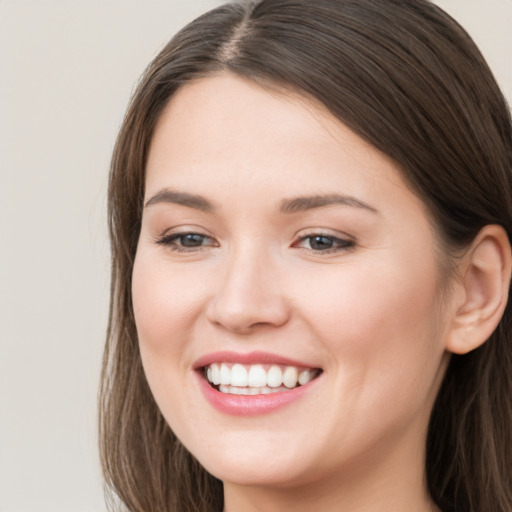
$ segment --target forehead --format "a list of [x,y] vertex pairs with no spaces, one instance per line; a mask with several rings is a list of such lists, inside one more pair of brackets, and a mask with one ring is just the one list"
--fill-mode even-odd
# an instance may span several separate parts
[[[190,149],[193,153],[199,149],[217,154],[223,153],[230,148],[233,152],[242,145],[252,150],[250,156],[258,149],[264,147],[278,149],[276,142],[282,147],[287,142],[296,143],[306,138],[308,147],[317,146],[325,142],[326,136],[333,126],[339,124],[324,106],[318,102],[290,90],[269,86],[264,88],[256,83],[229,73],[223,73],[188,83],[180,88],[171,99],[164,110],[157,124],[151,147],[171,144],[175,141],[184,151]],[[331,134],[335,136],[335,129]]]

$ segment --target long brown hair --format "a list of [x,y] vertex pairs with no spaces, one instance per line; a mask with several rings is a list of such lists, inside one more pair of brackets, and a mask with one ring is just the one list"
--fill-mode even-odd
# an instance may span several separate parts
[[[179,442],[165,422],[152,397],[142,369],[131,301],[131,276],[142,215],[146,158],[154,127],[164,107],[177,89],[190,81],[226,70],[265,86],[292,89],[322,102],[337,118],[364,139],[395,160],[406,181],[428,206],[446,252],[466,246],[485,224],[500,224],[512,236],[512,125],[509,109],[484,59],[466,32],[450,17],[427,0],[265,0],[224,5],[198,18],[177,34],[146,69],[130,104],[113,153],[109,190],[109,215],[112,257],[111,307],[100,394],[100,445],[104,475],[112,504],[121,502],[131,512],[218,511],[222,510],[222,483],[206,472]],[[510,303],[496,331],[483,346],[466,355],[453,355],[431,416],[427,445],[426,475],[431,496],[443,512],[512,511],[512,307]]]

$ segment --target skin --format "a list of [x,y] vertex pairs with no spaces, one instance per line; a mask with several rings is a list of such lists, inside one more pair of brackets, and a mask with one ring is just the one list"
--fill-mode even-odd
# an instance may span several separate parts
[[[428,419],[449,358],[447,349],[458,305],[446,292],[435,233],[422,201],[407,187],[394,163],[345,127],[321,106],[294,94],[273,92],[227,73],[184,85],[169,102],[156,127],[147,164],[145,207],[133,274],[133,302],[144,370],[157,403],[175,434],[207,470],[224,482],[226,511],[385,511],[402,512],[436,510],[425,489],[424,448]],[[211,407],[202,394],[193,365],[198,358],[221,349],[242,353],[262,351],[296,359],[323,370],[314,387],[298,401],[270,413],[245,418],[224,414]],[[334,204],[293,212],[280,212],[281,202],[298,196],[343,194],[366,204]],[[201,196],[213,205],[209,211],[161,199],[163,189]],[[194,232],[202,235],[200,247],[186,249],[168,235]],[[312,245],[312,234],[325,235],[333,246],[328,252]]]

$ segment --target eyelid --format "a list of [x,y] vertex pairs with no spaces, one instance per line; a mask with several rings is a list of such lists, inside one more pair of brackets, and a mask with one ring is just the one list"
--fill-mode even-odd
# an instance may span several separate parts
[[163,229],[157,234],[155,234],[155,239],[162,239],[167,237],[178,236],[183,236],[189,234],[195,234],[203,236],[214,239],[215,237],[206,229],[198,225],[190,224],[180,224],[182,225],[177,225]]
[[[218,247],[219,245],[215,238],[201,229],[194,226],[184,226],[177,228],[167,229],[163,234],[156,236],[154,242],[158,245],[160,245],[174,251],[185,253],[190,253],[199,251],[211,247]],[[211,241],[213,243],[202,245],[188,247],[174,242],[177,240],[188,235],[195,235]]]
[[339,231],[332,229],[323,227],[312,227],[310,228],[305,228],[300,230],[295,233],[294,238],[295,241],[304,238],[316,236],[323,236],[338,239],[342,241],[346,241],[355,242],[355,237],[345,232]]
[[[331,230],[319,228],[313,228],[304,232],[304,231],[296,235],[291,245],[293,247],[307,252],[309,254],[322,255],[351,251],[356,245],[356,240],[351,236],[344,233],[339,233],[333,234]],[[298,246],[301,243],[309,239],[315,238],[316,237],[326,238],[334,241],[336,246],[320,250],[318,249],[307,248]]]

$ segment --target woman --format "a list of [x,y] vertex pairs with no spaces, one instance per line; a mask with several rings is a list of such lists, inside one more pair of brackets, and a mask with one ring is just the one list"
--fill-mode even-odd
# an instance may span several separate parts
[[511,268],[512,202],[511,198],[512,130],[508,108],[484,60],[466,33],[446,14],[426,0],[265,0],[216,8],[188,25],[165,47],[148,68],[132,100],[114,151],[109,194],[113,263],[111,312],[101,391],[101,450],[106,483],[130,511],[284,511],[288,510],[505,511],[512,510],[511,441],[512,352],[508,298]]

